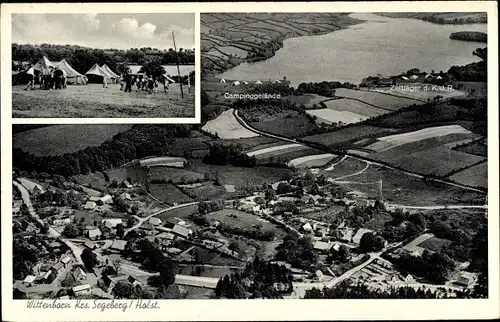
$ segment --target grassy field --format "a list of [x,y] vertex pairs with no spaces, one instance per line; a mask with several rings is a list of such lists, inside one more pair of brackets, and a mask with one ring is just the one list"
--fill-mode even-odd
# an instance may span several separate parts
[[256,137],[236,139],[227,139],[223,140],[221,139],[217,139],[216,142],[222,142],[225,144],[232,144],[240,146],[243,151],[257,149],[261,146],[274,145],[279,144],[283,144],[276,139],[263,136],[256,136]]
[[[382,180],[383,186],[383,196],[385,200],[409,206],[424,206],[435,205],[458,204],[484,204],[485,195],[483,194],[439,183],[427,181],[403,174],[397,171],[372,165],[364,172],[342,180],[340,185],[351,191],[358,191],[364,193],[368,197],[376,198],[379,192],[378,187],[378,180]],[[332,176],[336,173],[333,171]]]
[[274,145],[262,147],[259,147],[259,149],[255,149],[247,153],[248,156],[255,156],[258,160],[267,159],[271,157],[276,157],[286,153],[304,150],[309,148],[308,147],[300,144],[281,144],[279,145]]
[[313,108],[314,105],[318,105],[323,101],[328,99],[328,98],[317,94],[313,94],[305,93],[307,94],[299,95],[294,95],[286,96],[281,99],[284,99],[293,102],[299,105],[303,105],[307,108]]
[[397,88],[393,89],[389,87],[370,89],[373,91],[387,94],[391,94],[421,101],[425,103],[428,99],[431,100],[438,95],[445,99],[455,97],[463,96],[467,95],[466,91],[456,89],[452,88],[451,89],[438,87],[432,87],[432,85],[426,84],[415,83],[411,83],[407,86],[413,86],[417,89],[419,85],[421,89],[412,91],[408,90],[402,90]]
[[482,142],[482,140],[478,140],[466,145],[455,148],[455,150],[462,152],[476,155],[480,156],[487,157],[488,153],[487,145]]
[[389,128],[384,128],[372,126],[361,125],[361,126],[350,127],[341,129],[336,131],[325,133],[309,136],[302,137],[302,140],[320,144],[327,146],[333,147],[340,146],[351,146],[351,144],[364,138],[374,138],[383,135],[390,134],[394,132],[394,130]]
[[284,234],[284,231],[282,229],[275,226],[267,221],[262,219],[258,216],[237,210],[231,209],[225,209],[207,214],[206,217],[209,220],[217,220],[233,228],[252,229],[256,227],[254,226],[261,225],[263,230],[271,230],[280,235]]
[[[259,130],[278,135],[287,137],[296,138],[309,135],[317,131],[317,127],[306,115],[290,110],[284,110],[274,115],[262,117],[258,121],[250,122],[251,126],[256,128]],[[242,116],[244,116],[244,112],[242,112]]]
[[356,100],[348,99],[336,99],[334,100],[330,100],[325,102],[325,104],[329,109],[342,112],[343,111],[354,113],[366,117],[371,117],[386,113],[388,111],[378,108],[374,107],[362,102]]
[[[22,149],[24,151],[29,152],[37,156],[48,156],[59,155],[79,151],[91,146],[98,146],[119,133],[129,130],[133,124],[87,124],[83,125],[71,124],[66,125],[55,125],[39,128],[17,133],[13,137],[13,147]],[[50,144],[42,144],[45,142],[50,142]]]
[[327,109],[321,109],[309,110],[305,112],[314,117],[316,124],[323,124],[321,123],[330,124],[337,123],[342,124],[346,124],[357,123],[362,121],[368,118],[366,116],[347,111],[338,111],[326,108]]
[[422,103],[414,99],[393,96],[382,93],[371,91],[359,90],[355,90],[342,88],[338,88],[336,91],[336,96],[343,97],[360,100],[361,101],[389,111],[398,109],[409,105]]
[[156,180],[166,180],[166,181],[170,180],[174,183],[182,183],[195,181],[204,179],[204,173],[193,171],[187,169],[166,167],[153,167],[149,169],[149,180],[153,181]]
[[243,127],[236,119],[233,114],[233,108],[225,111],[221,114],[214,120],[210,120],[201,128],[205,131],[215,135],[222,139],[230,139],[247,138],[260,136]]
[[195,89],[191,88],[190,93],[184,87],[184,99],[180,95],[180,87],[176,84],[171,85],[168,95],[161,91],[150,95],[144,92],[138,92],[126,93],[119,90],[119,84],[110,84],[108,89],[96,84],[80,85],[70,85],[65,89],[52,91],[36,89],[32,91],[25,91],[23,86],[13,86],[12,91],[12,117],[67,118],[89,117],[87,118],[138,117],[164,118],[169,117],[195,117]]
[[462,91],[466,92],[467,94],[478,97],[486,97],[487,95],[487,83],[485,82],[456,82],[454,86]]
[[167,183],[167,184],[149,184],[150,192],[153,196],[166,203],[170,204],[179,203],[179,204],[183,203],[187,203],[193,201],[191,198],[182,192],[175,186]]
[[488,188],[488,165],[487,161],[482,163],[474,166],[457,173],[449,177],[450,180],[466,185],[474,187],[479,187]]
[[191,205],[193,206],[189,206],[175,209],[174,210],[162,213],[157,216],[159,218],[164,222],[168,219],[173,217],[177,217],[181,219],[187,220],[188,219],[190,215],[198,213],[198,206],[196,205]]
[[366,163],[362,161],[352,158],[346,158],[346,159],[338,163],[331,167],[326,168],[324,171],[320,172],[327,177],[334,178],[350,175],[357,172],[362,170],[366,167]]
[[199,201],[204,200],[223,199],[226,192],[225,188],[222,186],[216,185],[212,182],[206,182],[201,186],[193,188],[185,188],[184,190],[188,196],[195,200]]
[[323,166],[332,160],[337,156],[333,154],[318,154],[316,155],[311,155],[293,159],[289,162],[288,163],[289,166],[296,168],[310,168],[319,167]]
[[418,246],[435,252],[439,252],[443,247],[448,245],[452,243],[453,242],[449,240],[436,237],[432,237],[432,238],[426,240],[418,245]]

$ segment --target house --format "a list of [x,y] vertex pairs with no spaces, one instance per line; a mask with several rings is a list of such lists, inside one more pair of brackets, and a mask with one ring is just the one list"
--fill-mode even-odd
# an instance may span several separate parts
[[55,219],[52,222],[54,226],[60,226],[67,225],[71,223],[72,219],[68,217],[69,218]]
[[142,286],[142,283],[134,277],[130,275],[129,275],[127,279],[128,282],[132,284],[133,287],[138,287]]
[[102,220],[102,224],[106,227],[111,229],[114,228],[119,224],[123,224],[123,220],[119,218],[111,218],[109,219],[104,219]]
[[132,199],[131,195],[128,193],[125,192],[121,194],[120,197],[120,198],[124,200],[128,200],[131,201]]
[[336,230],[339,232],[340,236],[340,240],[347,242],[351,242],[353,237],[353,229],[349,227],[346,227],[344,228]]
[[462,271],[457,279],[454,283],[460,286],[468,288],[472,288],[476,284],[478,276],[478,274],[464,271]]
[[110,249],[118,251],[124,251],[126,249],[127,241],[123,240],[120,240],[116,239],[115,241],[114,239],[112,246],[111,244]]
[[408,274],[404,279],[405,282],[414,282],[415,280],[415,278],[410,274]]
[[303,230],[307,232],[312,232],[313,230],[313,228],[310,223],[305,223],[302,227]]
[[100,201],[104,204],[108,204],[113,203],[113,199],[112,196],[108,194],[109,195],[106,195],[100,198]]
[[172,242],[175,238],[175,235],[171,233],[165,232],[163,232],[155,236],[157,242],[161,244],[168,243]]
[[25,279],[23,280],[23,284],[27,286],[27,287],[32,286],[33,286],[34,283],[36,279],[36,276],[31,275],[27,275]]
[[123,188],[132,189],[133,187],[133,186],[128,180],[124,180],[121,184],[122,189]]
[[48,244],[50,250],[54,250],[58,248],[61,248],[62,247],[62,243],[58,241],[54,241]]
[[65,267],[63,263],[59,262],[55,264],[51,267],[51,269],[56,276],[60,274],[64,269]]
[[81,267],[77,267],[73,272],[73,276],[76,281],[82,281],[86,280],[87,276],[87,275],[83,270]]
[[69,256],[64,256],[60,261],[64,266],[65,268],[69,266],[69,264],[72,262],[72,258]]
[[84,246],[92,250],[98,248],[99,245],[91,241],[86,241],[84,244]]
[[102,235],[102,233],[100,229],[98,228],[94,228],[96,229],[89,230],[87,235],[89,239],[94,240],[101,237]]
[[75,296],[87,295],[92,293],[92,289],[91,285],[87,283],[88,284],[79,285],[72,288],[74,289],[72,289]]
[[315,241],[313,245],[313,248],[318,251],[324,252],[328,252],[332,247],[333,245],[327,242],[319,241]]
[[187,228],[181,225],[178,224],[173,227],[172,232],[173,233],[179,236],[186,238],[188,238],[190,234],[190,230]]
[[156,217],[152,217],[149,219],[149,223],[150,223],[155,226],[159,226],[163,224],[162,223],[161,219],[160,219]]
[[165,223],[165,227],[172,228],[176,225],[185,225],[185,221],[182,220],[182,219],[175,217],[170,217],[172,218],[168,218]]
[[359,245],[360,241],[362,237],[365,233],[369,233],[369,232],[373,233],[373,230],[362,228],[360,228],[352,238],[352,242]]
[[94,210],[96,207],[97,206],[96,202],[92,201],[87,201],[85,205],[84,204],[84,209],[87,210]]

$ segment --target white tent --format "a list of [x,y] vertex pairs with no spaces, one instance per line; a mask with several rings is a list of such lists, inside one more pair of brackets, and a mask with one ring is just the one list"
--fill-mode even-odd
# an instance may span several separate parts
[[409,80],[409,78],[405,76],[402,76],[402,79],[405,80]]
[[51,67],[55,67],[53,63],[45,56],[43,56],[33,67],[34,69],[39,71],[45,68]]
[[243,81],[243,84],[247,85],[248,83],[249,82]]
[[231,84],[234,86],[239,86],[240,84],[240,82],[238,81],[236,81]]
[[86,84],[87,82],[87,77],[81,74],[74,69],[69,64],[66,60],[67,59],[64,59],[59,62],[53,64],[63,71],[67,79],[67,83],[70,84]]
[[428,78],[432,78],[433,76],[431,74],[428,74],[424,77],[427,79]]
[[102,69],[106,72],[112,77],[110,78],[119,78],[119,76],[115,73],[105,64],[104,63],[101,67],[101,69]]
[[258,80],[254,83],[257,85],[261,85],[263,83],[259,80]]
[[442,77],[440,76],[438,76],[437,79],[442,79]]
[[278,80],[273,81],[273,84],[277,84],[275,83],[279,84],[282,83]]
[[410,79],[414,80],[418,78],[418,76],[417,75],[413,75],[409,77],[411,78]]
[[226,83],[226,80],[225,79],[221,79],[220,82],[222,83]]

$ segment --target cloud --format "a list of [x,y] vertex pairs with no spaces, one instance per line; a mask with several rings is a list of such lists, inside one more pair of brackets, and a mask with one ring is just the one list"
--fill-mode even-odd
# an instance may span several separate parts
[[131,18],[123,18],[118,22],[113,24],[113,29],[123,36],[132,38],[141,39],[149,39],[154,37],[154,33],[156,29],[156,26],[150,23],[145,23],[140,25],[137,19]]
[[97,14],[95,13],[93,14],[87,14],[83,15],[83,21],[89,29],[89,30],[96,31],[100,29],[100,21],[97,17]]

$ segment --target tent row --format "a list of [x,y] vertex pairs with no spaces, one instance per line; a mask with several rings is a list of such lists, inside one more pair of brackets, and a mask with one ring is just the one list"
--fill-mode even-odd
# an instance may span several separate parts
[[[235,81],[231,83],[234,86],[238,86],[242,84],[247,85],[250,83],[246,81]],[[262,85],[263,83],[262,81],[258,80],[253,84],[258,85]],[[279,84],[282,82],[278,80],[277,80],[270,82],[273,84]],[[226,83],[228,82],[224,79],[221,79],[220,82],[222,83]]]
[[43,69],[51,67],[57,67],[65,72],[67,79],[68,84],[88,84],[89,78],[94,78],[98,77],[98,81],[103,81],[101,77],[105,77],[113,80],[117,80],[120,76],[115,73],[105,64],[100,67],[97,63],[95,64],[83,75],[78,72],[64,59],[59,62],[55,62],[51,61],[44,55],[32,68],[36,71],[40,71]]

